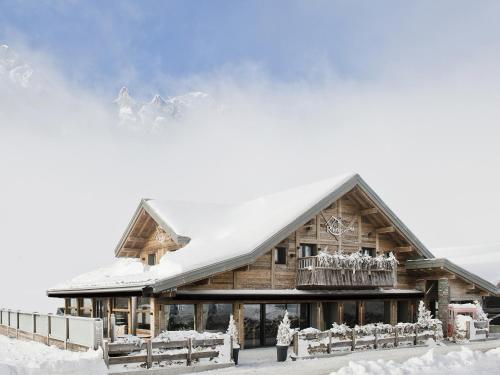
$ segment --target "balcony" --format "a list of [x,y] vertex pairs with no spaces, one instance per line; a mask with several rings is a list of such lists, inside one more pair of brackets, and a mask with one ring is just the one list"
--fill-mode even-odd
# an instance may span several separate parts
[[366,255],[355,254],[347,255],[340,253],[331,255],[329,254],[321,253],[317,256],[298,258],[298,265],[296,285],[297,289],[367,289],[383,287],[393,287],[395,283],[394,272],[397,262],[395,258],[391,256],[387,257],[380,256],[376,257],[370,257]]

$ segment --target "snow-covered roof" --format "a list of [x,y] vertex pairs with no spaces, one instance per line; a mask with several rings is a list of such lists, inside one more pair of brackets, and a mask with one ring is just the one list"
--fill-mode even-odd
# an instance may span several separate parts
[[174,252],[169,252],[162,257],[158,265],[152,266],[143,265],[138,259],[117,259],[112,266],[85,274],[49,290],[49,295],[55,295],[59,291],[113,288],[142,285],[151,287],[155,293],[206,277],[215,273],[233,269],[252,263],[258,257],[285,238],[316,214],[356,186],[360,187],[388,217],[424,257],[433,256],[393,213],[367,184],[356,174],[346,174],[237,204],[218,204],[148,200],[143,200],[140,206],[153,217],[158,224],[175,236],[190,239],[187,245]]

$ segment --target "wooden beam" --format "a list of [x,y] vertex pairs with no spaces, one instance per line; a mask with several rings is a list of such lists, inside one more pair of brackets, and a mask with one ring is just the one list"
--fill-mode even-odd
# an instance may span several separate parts
[[395,247],[394,250],[401,253],[405,253],[410,252],[412,251],[412,247],[410,246],[404,246],[402,247]]
[[387,226],[389,227],[384,227],[378,228],[376,229],[376,233],[380,234],[389,233],[395,232],[395,228],[392,226]]
[[376,214],[380,211],[376,208],[368,208],[360,211],[360,215],[365,216],[373,214]]
[[147,238],[134,236],[129,236],[127,239],[128,241],[139,242],[143,243],[147,241]]

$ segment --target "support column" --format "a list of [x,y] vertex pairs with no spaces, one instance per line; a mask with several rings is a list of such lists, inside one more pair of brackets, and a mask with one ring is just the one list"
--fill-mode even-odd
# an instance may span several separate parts
[[238,331],[239,340],[240,348],[244,350],[244,344],[245,340],[244,333],[244,305],[240,303],[233,303],[233,319],[235,320]]
[[198,332],[202,332],[206,329],[205,328],[203,325],[203,304],[201,303],[197,303],[195,306],[195,328]]
[[396,300],[391,300],[390,303],[390,324],[395,325],[397,324],[398,310],[398,305]]
[[131,325],[129,331],[130,334],[135,335],[137,334],[137,296],[133,296],[130,300],[130,323]]
[[163,329],[167,327],[162,327],[162,323],[161,325],[162,319],[161,317],[162,313],[162,308],[157,298],[151,297],[150,300],[150,306],[151,310],[150,315],[151,313],[150,320],[150,333],[152,337],[154,337],[158,336],[162,329]]
[[438,280],[438,309],[437,318],[442,321],[443,327],[443,332],[444,336],[446,338],[448,329],[447,330],[448,320],[448,306],[450,302],[450,293],[449,280],[446,278],[442,278]]

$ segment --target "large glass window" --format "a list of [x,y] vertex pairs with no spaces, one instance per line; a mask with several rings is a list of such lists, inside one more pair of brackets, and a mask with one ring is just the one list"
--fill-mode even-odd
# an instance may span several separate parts
[[245,348],[257,347],[261,345],[261,304],[245,304],[244,307],[244,336]]
[[390,301],[385,301],[369,300],[365,302],[365,313],[364,324],[378,323],[381,322],[388,324],[390,323]]
[[232,304],[203,304],[203,330],[211,331],[226,332],[232,312]]
[[397,322],[412,322],[412,319],[410,309],[410,305],[409,301],[398,301],[397,304]]
[[115,323],[118,328],[117,333],[118,335],[123,334],[128,334],[129,308],[129,298],[123,297],[113,298],[113,305],[112,312],[115,316]]
[[78,316],[78,299],[76,298],[71,298],[67,300],[67,309],[66,314],[74,316]]
[[150,319],[151,311],[150,300],[151,299],[147,298],[139,297],[137,303],[137,312],[136,310],[137,318],[137,327],[138,329],[149,330],[150,328]]
[[339,304],[336,302],[331,302],[327,303],[323,303],[323,309],[325,324],[325,328],[327,329],[331,328],[333,323],[337,323],[340,324],[339,309]]
[[354,327],[357,323],[358,325],[359,320],[358,315],[359,317],[358,305],[357,301],[346,301],[342,303],[344,307],[343,310],[343,322],[350,327]]
[[166,330],[170,331],[195,330],[195,305],[191,304],[176,304],[174,305],[164,305],[164,321],[166,325]]
[[80,316],[87,317],[91,317],[92,315],[93,306],[92,303],[92,299],[90,298],[84,298],[83,297],[82,302],[80,309]]

